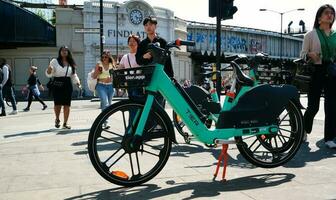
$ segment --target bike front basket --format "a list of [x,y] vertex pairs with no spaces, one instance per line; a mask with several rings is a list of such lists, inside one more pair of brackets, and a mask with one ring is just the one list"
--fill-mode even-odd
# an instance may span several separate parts
[[113,84],[115,88],[137,88],[141,87],[148,86],[151,80],[154,70],[155,66],[143,66],[145,67],[141,67],[122,69],[114,70],[113,73]]

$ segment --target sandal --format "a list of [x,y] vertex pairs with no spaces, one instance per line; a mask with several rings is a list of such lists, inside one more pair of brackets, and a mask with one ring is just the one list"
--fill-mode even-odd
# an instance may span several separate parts
[[71,129],[71,126],[67,125],[67,123],[63,123],[63,127],[61,128],[66,129]]
[[60,127],[60,121],[61,120],[57,119],[55,121],[55,127],[58,128]]

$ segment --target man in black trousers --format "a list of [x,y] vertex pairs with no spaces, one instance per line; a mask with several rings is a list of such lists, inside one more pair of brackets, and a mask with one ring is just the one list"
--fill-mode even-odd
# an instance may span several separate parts
[[[144,19],[143,23],[145,31],[147,34],[147,38],[141,41],[138,47],[136,55],[136,60],[139,65],[145,65],[149,64],[153,61],[153,57],[149,51],[148,53],[148,44],[153,43],[160,43],[160,48],[165,48],[167,44],[166,40],[158,36],[156,32],[157,23],[157,19],[153,16],[149,16]],[[172,66],[171,58],[169,58],[164,65],[164,70],[166,74],[170,77],[174,77],[174,74]],[[156,99],[160,105],[164,108],[165,104],[165,100],[160,93],[156,98]]]

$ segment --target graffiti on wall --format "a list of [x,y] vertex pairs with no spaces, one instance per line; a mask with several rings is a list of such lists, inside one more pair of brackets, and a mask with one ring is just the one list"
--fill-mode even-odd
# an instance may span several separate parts
[[[266,44],[262,42],[262,39],[252,38],[248,40],[247,37],[239,36],[229,35],[231,36],[222,35],[221,38],[221,47],[224,51],[244,53],[255,53],[260,52],[266,49]],[[215,47],[217,38],[215,33],[195,32],[196,33],[189,32],[187,36],[188,41],[189,40],[193,40],[194,41],[202,47],[206,47],[209,51],[210,49]]]

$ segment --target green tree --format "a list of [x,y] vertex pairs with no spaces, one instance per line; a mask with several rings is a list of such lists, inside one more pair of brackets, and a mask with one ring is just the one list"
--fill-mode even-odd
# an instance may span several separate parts
[[56,22],[56,14],[55,10],[53,10],[51,19],[49,20],[52,25],[55,26]]
[[47,21],[48,21],[48,20],[44,12],[43,13],[41,9],[39,9],[36,11],[36,15],[37,15]]

